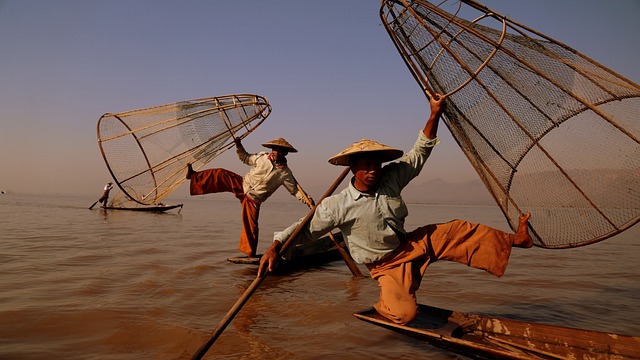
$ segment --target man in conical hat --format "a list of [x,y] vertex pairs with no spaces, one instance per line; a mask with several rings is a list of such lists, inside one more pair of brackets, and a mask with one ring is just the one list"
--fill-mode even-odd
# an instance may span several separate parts
[[[416,318],[418,309],[416,294],[428,265],[438,260],[456,261],[472,267],[482,269],[496,276],[502,276],[505,272],[512,247],[531,247],[533,243],[527,228],[530,214],[522,215],[518,229],[513,235],[479,224],[456,220],[447,223],[426,225],[409,232],[404,229],[404,221],[409,211],[401,197],[401,190],[414,178],[418,176],[433,148],[439,142],[436,136],[438,124],[444,105],[444,99],[438,94],[430,99],[431,114],[412,149],[404,157],[402,151],[367,139],[361,140],[329,159],[331,164],[351,167],[353,176],[348,187],[338,194],[326,198],[316,207],[313,217],[301,232],[297,241],[308,241],[319,237],[336,227],[340,229],[353,259],[359,263],[365,264],[374,279],[378,281],[380,290],[379,301],[373,306],[380,314],[398,324],[405,324]],[[275,234],[273,244],[260,260],[259,276],[274,269],[281,246],[295,230],[299,221],[283,231]],[[383,167],[382,163],[399,159]]]
[[259,213],[261,204],[269,198],[280,186],[284,186],[291,194],[311,208],[313,202],[312,198],[300,187],[287,164],[286,155],[298,151],[283,137],[261,144],[272,151],[251,154],[246,151],[239,139],[235,139],[237,155],[242,162],[253,167],[243,177],[231,171],[220,168],[209,169],[196,172],[189,163],[186,178],[190,180],[190,195],[197,195],[221,192],[231,192],[240,200],[242,208],[242,221],[243,227],[240,237],[239,250],[249,257],[256,257],[259,234]]

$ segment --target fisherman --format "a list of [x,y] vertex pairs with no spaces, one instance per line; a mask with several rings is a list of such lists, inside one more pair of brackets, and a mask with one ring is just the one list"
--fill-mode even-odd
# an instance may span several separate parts
[[[338,194],[326,198],[316,207],[313,217],[300,233],[298,241],[307,241],[316,239],[334,228],[340,228],[351,255],[355,261],[366,265],[373,279],[377,279],[380,289],[379,301],[373,306],[380,314],[398,324],[405,324],[415,319],[418,310],[416,294],[427,267],[438,259],[458,262],[486,271],[498,277],[504,274],[513,246],[529,248],[533,243],[527,229],[530,213],[521,216],[515,234],[506,233],[490,227],[461,220],[454,220],[447,223],[426,225],[407,233],[403,223],[409,211],[401,197],[401,190],[414,178],[418,176],[433,147],[440,142],[436,136],[438,124],[444,108],[444,98],[437,94],[430,98],[431,114],[412,149],[404,157],[402,151],[364,138],[328,160],[331,164],[351,167],[353,176],[348,187]],[[301,222],[301,221],[274,235],[274,242],[260,260],[258,276],[274,269],[281,247]],[[401,159],[381,167],[383,162]]]
[[101,195],[100,199],[97,201],[102,204],[102,207],[107,207],[108,197],[109,199],[109,194],[112,188],[113,188],[112,183],[113,182],[108,182],[104,187],[102,197]]
[[234,172],[220,168],[209,169],[197,172],[193,170],[192,165],[188,163],[188,170],[186,178],[190,180],[190,195],[196,195],[221,192],[231,192],[240,200],[242,208],[242,221],[243,227],[240,237],[239,250],[251,258],[256,257],[259,234],[258,218],[261,204],[269,198],[280,186],[284,186],[289,192],[299,200],[311,207],[313,203],[312,199],[298,184],[287,164],[286,156],[290,153],[294,153],[298,151],[283,138],[279,138],[261,145],[272,150],[269,152],[262,151],[256,154],[249,154],[243,146],[240,139],[235,139],[236,151],[239,158],[243,163],[252,167],[250,171],[242,177]]

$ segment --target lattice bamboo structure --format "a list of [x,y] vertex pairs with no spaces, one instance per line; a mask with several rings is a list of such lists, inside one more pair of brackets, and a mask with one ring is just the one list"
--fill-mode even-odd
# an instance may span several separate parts
[[472,0],[444,1],[436,5],[420,0],[382,0],[380,15],[393,41],[411,72],[427,96],[436,93],[448,95],[445,123],[459,145],[502,210],[512,228],[517,228],[519,213],[532,212],[530,227],[535,245],[548,248],[564,248],[585,245],[606,239],[636,224],[640,219],[640,86],[564,44],[510,19]]
[[257,95],[245,94],[235,94],[216,97],[189,100],[153,107],[118,113],[106,113],[98,120],[97,129],[98,145],[107,166],[115,182],[123,193],[136,202],[147,205],[155,204],[167,196],[185,181],[187,163],[191,163],[194,169],[198,169],[223,152],[234,146],[233,138],[243,139],[263,122],[271,112],[271,107],[266,98]]

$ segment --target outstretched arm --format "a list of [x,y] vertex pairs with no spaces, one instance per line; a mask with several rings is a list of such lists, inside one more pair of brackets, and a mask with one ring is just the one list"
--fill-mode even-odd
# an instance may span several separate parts
[[[324,199],[315,209],[311,218],[306,217],[299,220],[280,232],[274,233],[274,241],[261,258],[258,272],[258,276],[263,276],[267,271],[271,272],[275,267],[280,256],[282,248],[288,241],[292,240],[299,244],[318,239],[325,234],[337,227],[337,223],[334,219],[335,217],[325,205],[332,197]],[[290,238],[295,235],[295,239]]]
[[437,136],[437,130],[440,118],[443,112],[445,107],[445,102],[444,104],[445,97],[438,94],[434,94],[430,99],[430,105],[431,113],[429,118],[424,127],[423,132],[426,137],[430,139],[435,139]]
[[302,202],[306,204],[309,208],[313,208],[315,204],[314,200],[311,197],[311,196],[306,193],[299,184],[298,182],[296,186],[297,190],[297,193],[295,194],[296,198],[300,199]]
[[255,158],[254,154],[251,154],[246,151],[239,138],[234,138],[234,142],[236,147],[236,153],[241,162],[247,165],[251,166],[255,165]]

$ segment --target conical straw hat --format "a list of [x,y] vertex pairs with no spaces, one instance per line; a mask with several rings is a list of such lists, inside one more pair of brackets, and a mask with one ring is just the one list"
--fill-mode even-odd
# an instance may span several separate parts
[[262,146],[273,149],[274,146],[276,146],[287,150],[288,152],[293,153],[298,152],[296,149],[283,138],[279,138],[262,144]]
[[349,157],[354,154],[369,153],[380,157],[383,163],[384,162],[395,160],[403,155],[403,151],[398,149],[392,148],[383,144],[367,139],[362,139],[329,159],[328,162],[335,165],[349,166]]

